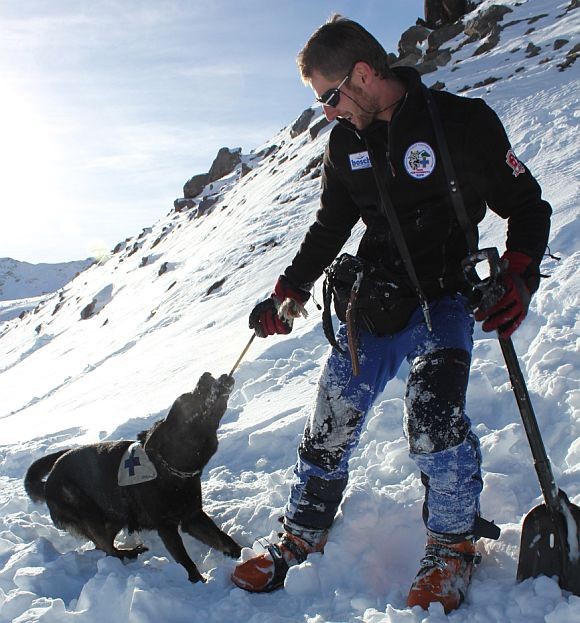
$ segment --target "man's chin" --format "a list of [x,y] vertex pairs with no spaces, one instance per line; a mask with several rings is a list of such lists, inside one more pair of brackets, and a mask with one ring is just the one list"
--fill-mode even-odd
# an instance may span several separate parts
[[366,120],[354,119],[355,120],[351,120],[351,122],[355,127],[358,130],[364,130],[369,126],[371,122],[370,120]]
[[341,122],[346,124],[353,129],[361,131],[366,129],[371,125],[375,118],[374,116],[368,115],[356,115],[350,114],[348,115],[339,115],[338,117]]
[[341,118],[356,129],[359,130],[364,130],[369,124],[369,122],[360,119],[352,116],[346,117],[341,117]]

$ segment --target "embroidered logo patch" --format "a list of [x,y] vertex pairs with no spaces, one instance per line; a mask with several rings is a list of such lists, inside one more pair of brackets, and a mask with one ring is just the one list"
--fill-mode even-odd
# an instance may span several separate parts
[[407,150],[404,157],[404,165],[406,170],[409,175],[416,179],[422,179],[428,177],[434,169],[436,161],[434,152],[429,144],[422,142],[417,142],[410,146]]
[[118,482],[119,486],[127,486],[149,481],[157,478],[157,472],[155,467],[149,458],[140,442],[136,441],[130,445],[122,456],[118,471]]
[[352,154],[349,154],[350,166],[353,171],[357,170],[370,168],[372,167],[368,151],[365,151],[356,153]]
[[513,176],[516,177],[521,174],[526,172],[524,165],[519,161],[514,152],[510,148],[506,155],[506,161],[507,165],[511,168],[513,172]]

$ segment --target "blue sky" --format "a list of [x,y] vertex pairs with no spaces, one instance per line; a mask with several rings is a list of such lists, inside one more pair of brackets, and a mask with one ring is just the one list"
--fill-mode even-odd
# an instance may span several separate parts
[[3,180],[0,186],[0,256],[32,262],[55,262],[79,259],[114,247],[117,242],[140,232],[172,208],[173,198],[181,196],[183,183],[195,173],[206,172],[220,147],[242,147],[245,153],[260,145],[312,103],[312,92],[300,82],[294,57],[316,27],[335,11],[359,21],[381,41],[388,51],[395,51],[400,34],[423,13],[423,0],[281,0],[217,0],[209,3],[195,0],[28,0],[0,3],[0,168]]

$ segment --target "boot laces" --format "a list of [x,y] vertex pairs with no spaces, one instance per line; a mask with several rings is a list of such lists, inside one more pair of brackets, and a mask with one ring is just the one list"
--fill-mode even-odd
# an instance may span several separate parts
[[287,535],[284,535],[282,539],[281,545],[291,553],[299,564],[300,564],[306,560],[308,555],[308,551],[303,548],[293,539]]
[[458,551],[450,547],[438,544],[430,544],[426,546],[425,555],[420,561],[421,569],[421,573],[428,571],[435,567],[443,569],[449,565],[447,559],[459,559],[465,562],[475,565],[479,564],[482,558],[480,552],[470,553]]
[[258,539],[258,541],[270,555],[274,561],[285,561],[287,565],[288,562],[284,556],[283,549],[287,550],[294,558],[299,565],[306,560],[308,555],[308,552],[292,539],[285,534],[280,534],[281,541],[274,543],[265,538]]

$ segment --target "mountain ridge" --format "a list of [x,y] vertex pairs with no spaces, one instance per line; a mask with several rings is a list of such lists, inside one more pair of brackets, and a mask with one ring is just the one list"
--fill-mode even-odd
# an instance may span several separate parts
[[93,258],[56,263],[31,263],[9,258],[0,258],[0,301],[13,300],[34,297],[53,292],[59,289],[94,262]]

